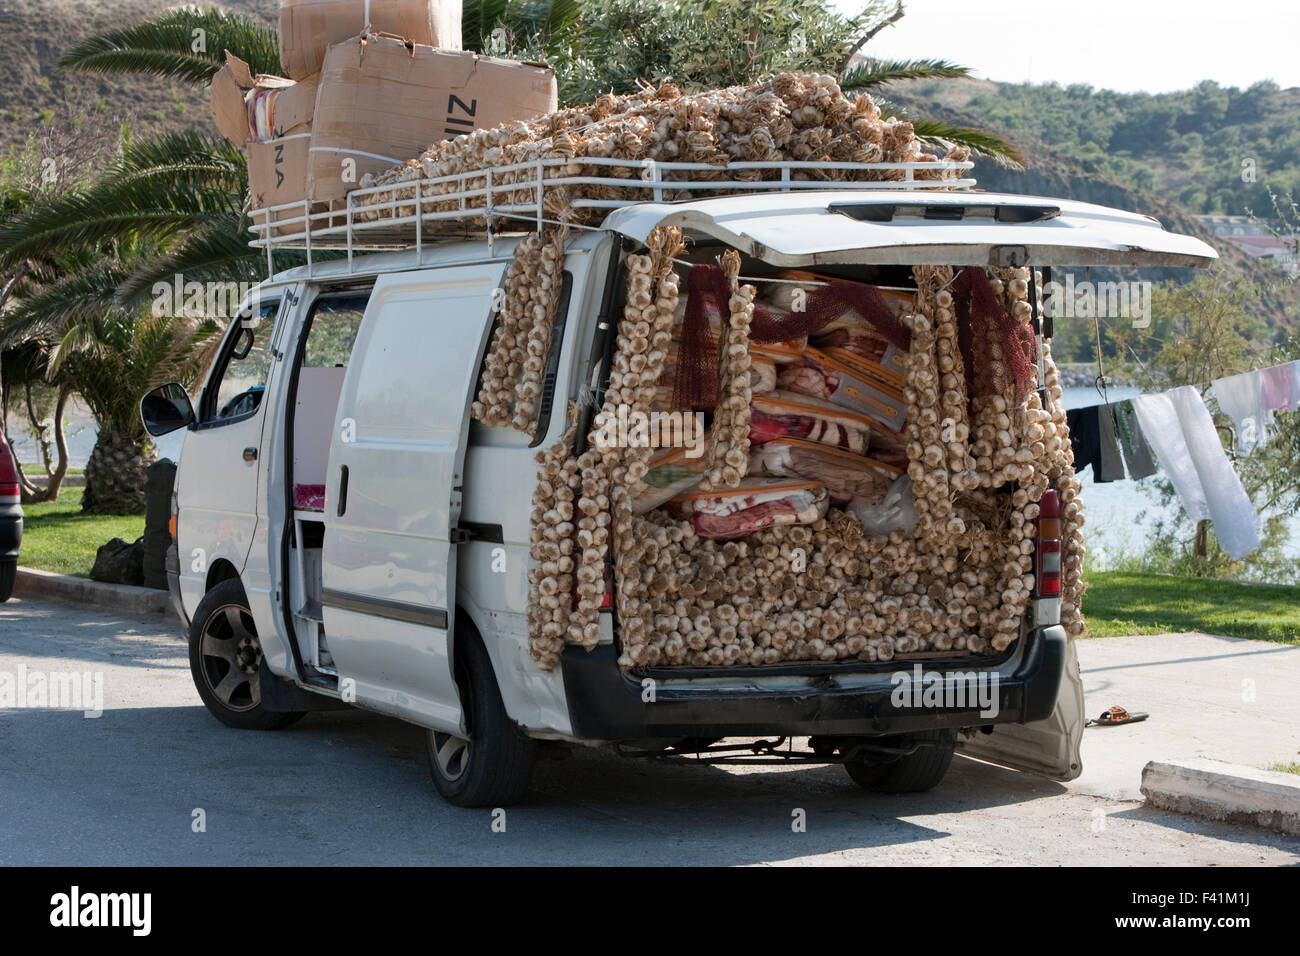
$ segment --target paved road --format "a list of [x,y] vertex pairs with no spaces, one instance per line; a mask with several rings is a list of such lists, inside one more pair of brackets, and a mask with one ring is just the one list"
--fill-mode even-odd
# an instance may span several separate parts
[[[0,711],[0,864],[611,864],[1283,864],[1300,862],[1300,841],[1144,808],[1136,794],[1137,772],[1146,759],[1189,752],[1256,762],[1295,758],[1300,649],[1194,635],[1084,642],[1081,654],[1092,712],[1116,702],[1155,714],[1145,726],[1088,731],[1084,778],[1064,786],[960,758],[940,788],[925,796],[881,797],[860,792],[839,768],[672,768],[588,752],[541,764],[529,802],[508,812],[504,832],[494,832],[491,813],[448,807],[431,791],[419,731],[394,720],[358,713],[313,715],[287,731],[268,734],[226,730],[205,713],[191,685],[183,644],[170,627],[28,601],[0,605],[0,672],[94,670],[105,674],[105,713],[97,720],[71,712],[34,709]],[[792,832],[792,813],[806,811],[807,832]],[[204,810],[207,832],[192,832],[194,810]],[[1255,680],[1253,701],[1243,699],[1242,679]],[[1237,743],[1238,753],[1211,752]]]

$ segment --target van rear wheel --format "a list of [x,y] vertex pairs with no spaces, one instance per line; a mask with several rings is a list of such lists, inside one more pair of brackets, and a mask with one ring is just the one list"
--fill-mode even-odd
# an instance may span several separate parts
[[451,804],[463,807],[503,807],[518,803],[528,790],[537,753],[537,743],[523,735],[517,724],[509,718],[494,678],[489,658],[477,634],[461,630],[455,643],[455,672],[467,733],[465,737],[432,730],[427,733],[427,749],[432,780],[440,795]]
[[191,624],[189,642],[189,656],[193,681],[205,706],[222,723],[238,729],[272,730],[287,726],[304,717],[304,712],[273,712],[262,707],[260,674],[263,664],[261,646],[242,585],[236,578],[217,583],[199,604]]
[[950,730],[935,730],[910,735],[901,742],[921,744],[912,754],[885,761],[868,755],[844,762],[845,769],[854,782],[866,790],[884,793],[924,792],[932,789],[943,779],[951,763],[956,743],[956,733]]

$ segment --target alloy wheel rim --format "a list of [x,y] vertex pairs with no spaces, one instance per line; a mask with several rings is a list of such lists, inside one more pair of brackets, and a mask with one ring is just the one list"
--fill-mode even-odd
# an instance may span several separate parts
[[262,656],[261,648],[249,610],[236,605],[228,605],[217,609],[210,615],[204,625],[200,647],[201,671],[208,689],[224,707],[235,712],[248,712],[260,706],[260,686],[258,678]]

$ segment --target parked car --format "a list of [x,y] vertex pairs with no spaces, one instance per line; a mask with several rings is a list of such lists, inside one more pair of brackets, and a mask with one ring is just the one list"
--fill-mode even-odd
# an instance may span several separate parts
[[[1077,777],[1084,715],[1075,649],[1059,623],[1060,598],[1038,593],[1009,652],[995,658],[928,659],[927,669],[997,674],[1001,707],[988,717],[975,704],[905,713],[891,705],[893,665],[839,662],[628,675],[619,668],[617,600],[607,599],[595,651],[569,646],[555,671],[541,671],[530,657],[526,623],[531,499],[537,483],[536,450],[562,440],[566,404],[608,379],[609,342],[621,314],[623,262],[660,225],[680,225],[693,241],[690,256],[708,262],[728,247],[744,253],[747,269],[836,268],[842,276],[870,280],[879,270],[922,262],[956,265],[1196,266],[1216,257],[1208,246],[1135,214],[1075,202],[999,194],[865,189],[798,192],[626,205],[571,240],[536,439],[469,421],[494,317],[494,296],[518,238],[445,242],[365,256],[350,256],[282,273],[261,286],[258,321],[235,323],[195,402],[175,384],[150,394],[142,414],[152,435],[188,426],[177,479],[173,589],[189,630],[192,674],[203,704],[222,722],[238,728],[282,728],[310,710],[349,704],[401,718],[427,729],[432,780],[443,797],[460,805],[501,806],[523,796],[539,745],[546,742],[619,747],[639,755],[681,752],[725,738],[812,737],[806,757],[845,762],[856,781],[874,790],[923,790],[940,782],[960,737],[963,753],[1061,780]],[[642,692],[644,675],[657,684],[653,703]]]
[[21,504],[19,477],[15,458],[7,442],[0,439],[0,603],[7,602],[12,595],[16,581],[18,560],[20,553],[24,516]]

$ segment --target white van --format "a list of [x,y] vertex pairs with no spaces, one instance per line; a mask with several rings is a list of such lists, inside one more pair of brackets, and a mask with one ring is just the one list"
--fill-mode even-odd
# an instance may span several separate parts
[[[494,298],[518,238],[490,228],[484,239],[432,241],[423,231],[435,214],[387,224],[381,241],[354,223],[278,241],[264,228],[261,244],[347,250],[344,256],[280,274],[263,284],[249,320],[234,322],[195,402],[176,384],[149,393],[141,413],[152,435],[188,427],[177,476],[173,596],[189,630],[192,675],[202,700],[220,721],[237,728],[282,728],[308,711],[352,704],[426,727],[432,777],[442,796],[459,805],[500,806],[522,798],[540,745],[615,746],[630,756],[700,755],[705,760],[842,762],[860,785],[893,792],[928,789],[942,779],[956,744],[966,754],[1065,781],[1081,772],[1082,694],[1074,650],[1059,622],[1059,599],[1033,600],[1019,639],[999,658],[926,659],[926,670],[998,674],[996,716],[987,716],[976,703],[908,711],[890,698],[899,664],[850,662],[661,670],[625,675],[618,666],[619,624],[612,609],[603,613],[601,644],[592,652],[571,645],[551,673],[530,658],[526,621],[531,501],[537,478],[536,452],[562,439],[567,402],[598,406],[621,304],[621,266],[659,224],[684,228],[692,261],[710,261],[727,247],[743,253],[746,272],[807,267],[868,281],[915,265],[1202,266],[1217,256],[1200,240],[1168,233],[1148,217],[1074,201],[843,182],[836,189],[754,192],[691,201],[618,203],[599,227],[574,232],[536,437],[471,423],[469,411],[494,323]],[[359,249],[404,246],[363,256]]]

